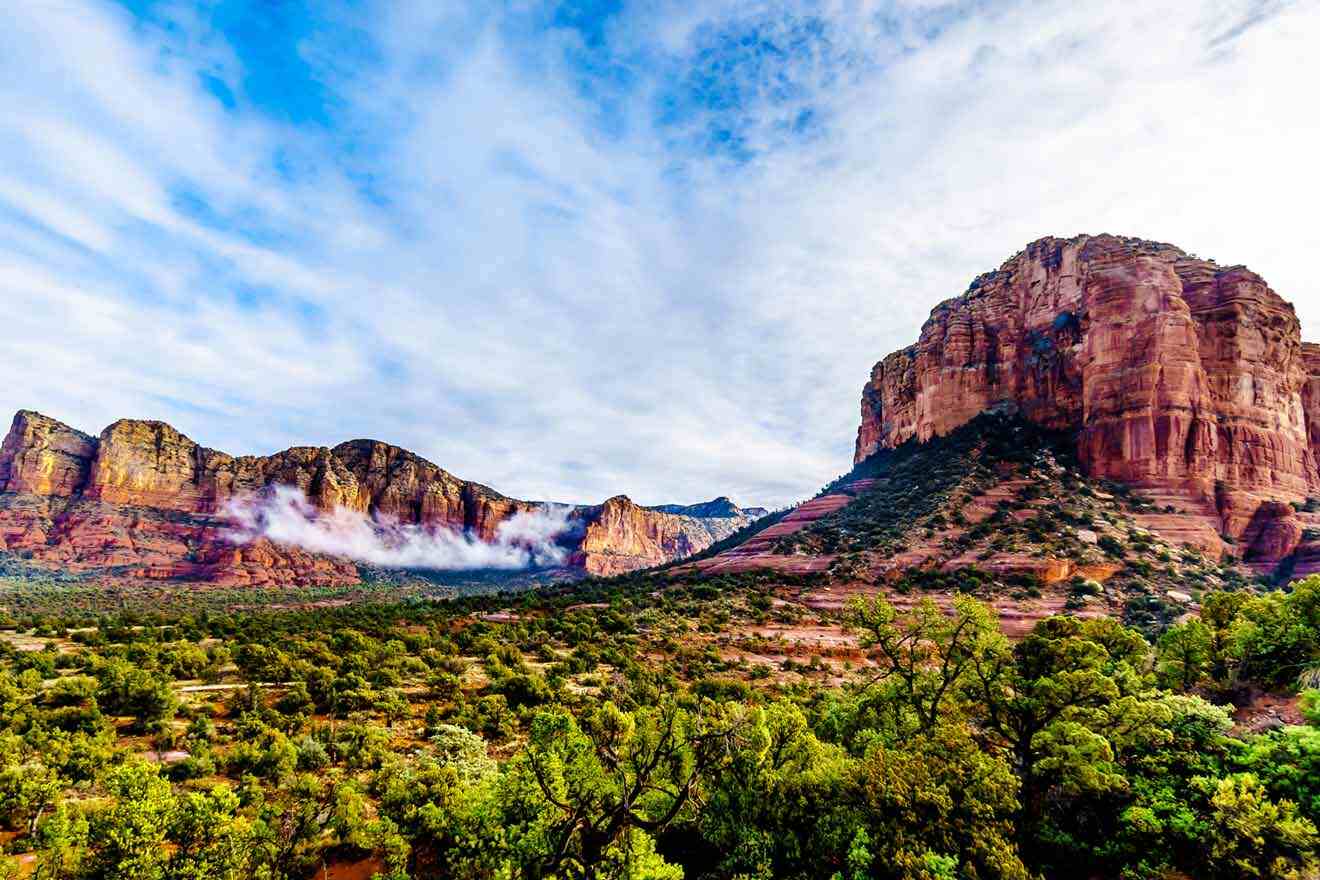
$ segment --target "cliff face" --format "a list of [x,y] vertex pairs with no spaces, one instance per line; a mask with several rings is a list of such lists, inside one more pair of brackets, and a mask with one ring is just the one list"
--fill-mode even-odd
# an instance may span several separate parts
[[1301,531],[1288,525],[1290,503],[1320,494],[1320,346],[1303,345],[1295,311],[1252,271],[1197,259],[1169,245],[1103,235],[1037,241],[993,272],[978,277],[964,295],[936,306],[915,344],[880,361],[864,389],[855,458],[859,462],[877,450],[948,433],[987,409],[1007,404],[1040,425],[1076,432],[1079,455],[1089,475],[1134,484],[1174,511],[1162,526],[1210,550],[1223,551],[1219,533],[1237,542],[1233,551],[1267,568],[1295,551]]
[[297,447],[266,457],[235,457],[202,447],[163,422],[122,420],[106,428],[92,447],[94,454],[83,496],[109,503],[196,513],[216,513],[233,498],[276,484],[298,487],[313,504],[326,510],[341,507],[361,513],[374,512],[402,521],[469,530],[483,540],[491,540],[498,523],[519,510],[531,510],[538,505],[507,498],[484,486],[459,479],[435,465],[403,449],[373,440],[353,440],[332,448]]
[[[546,505],[509,498],[485,486],[460,479],[408,451],[375,440],[353,440],[332,448],[296,447],[265,457],[236,457],[201,446],[163,422],[121,420],[93,438],[36,412],[18,412],[0,450],[0,548],[35,564],[126,578],[174,578],[237,585],[285,584],[340,585],[359,580],[355,563],[264,539],[233,541],[225,506],[274,486],[295,486],[315,508],[328,511],[339,508],[433,529],[444,528],[487,542],[494,540],[500,525],[517,514],[544,510]],[[751,520],[734,506],[711,502],[706,516],[678,515],[642,508],[621,497],[599,506],[574,509],[575,526],[562,538],[571,563],[591,573],[612,574],[661,563],[701,549]]]
[[[625,496],[615,496],[597,507],[581,508],[579,512],[584,526],[580,543],[571,558],[571,563],[593,574],[607,576],[659,565],[691,555],[732,534],[754,519],[726,498],[691,506],[668,505],[663,508],[646,508],[638,506]],[[664,512],[667,510],[696,511],[692,513]]]
[[68,497],[74,494],[85,484],[96,449],[95,439],[38,413],[20,410],[15,416],[9,433],[0,447],[0,491],[60,497]]
[[1310,446],[1320,459],[1320,344],[1303,343],[1303,359],[1307,376],[1302,393],[1303,409],[1306,415],[1307,427]]

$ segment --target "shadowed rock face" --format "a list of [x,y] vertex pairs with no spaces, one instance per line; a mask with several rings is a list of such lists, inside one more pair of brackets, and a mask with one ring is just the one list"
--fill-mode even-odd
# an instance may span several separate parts
[[993,272],[978,277],[964,295],[936,306],[915,344],[877,363],[863,391],[855,458],[859,462],[877,450],[948,433],[985,410],[1006,404],[1040,425],[1076,432],[1079,456],[1089,475],[1139,485],[1162,506],[1176,508],[1165,527],[1198,538],[1208,551],[1223,552],[1218,533],[1238,541],[1234,551],[1265,569],[1297,551],[1301,534],[1288,503],[1320,495],[1320,346],[1303,345],[1295,310],[1252,271],[1198,259],[1171,245],[1103,235],[1036,241]]
[[[406,450],[373,440],[353,440],[334,447],[295,447],[273,455],[236,457],[201,446],[162,421],[118,420],[94,438],[38,413],[18,412],[0,450],[0,547],[35,564],[133,578],[175,578],[235,585],[290,584],[327,586],[357,582],[359,573],[354,563],[259,539],[238,545],[227,539],[226,504],[275,485],[295,486],[319,509],[344,508],[401,522],[464,532],[484,542],[494,539],[500,524],[516,514],[544,509],[544,504],[510,498],[480,484],[462,480]],[[711,502],[690,513],[677,514],[642,508],[621,496],[599,506],[574,509],[575,528],[564,537],[571,564],[590,573],[613,574],[662,563],[699,550],[751,521],[737,506]]]

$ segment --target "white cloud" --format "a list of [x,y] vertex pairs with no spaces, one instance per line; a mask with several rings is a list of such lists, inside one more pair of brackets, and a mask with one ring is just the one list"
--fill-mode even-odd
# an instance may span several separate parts
[[[238,88],[241,62],[190,12],[173,31],[134,26],[125,12],[91,1],[18,6],[0,47],[0,297],[5,307],[3,408],[36,407],[91,431],[120,416],[163,417],[204,443],[240,454],[369,435],[410,447],[454,472],[520,497],[592,502],[622,491],[647,504],[727,495],[772,506],[802,497],[848,466],[861,386],[874,360],[913,340],[930,307],[1040,235],[1107,231],[1166,240],[1227,263],[1248,263],[1297,306],[1310,338],[1320,340],[1320,289],[1312,265],[1320,230],[1310,215],[1320,199],[1320,118],[1308,111],[1320,72],[1320,3],[1164,0],[1124,7],[1056,2],[990,4],[745,2],[638,5],[609,24],[603,49],[561,30],[527,38],[508,20],[526,7],[391,2],[336,24],[367,29],[380,63],[356,69],[319,43],[302,46],[342,105],[330,130],[272,120],[246,103],[229,113],[200,85],[197,70],[219,71]],[[734,100],[688,104],[665,125],[654,111],[714,69]],[[721,34],[755,33],[802,51],[711,57]],[[584,87],[565,46],[618,73]],[[717,130],[739,140],[748,155],[698,149]],[[202,199],[213,218],[179,205],[180,190]],[[810,110],[806,134],[784,128]],[[274,157],[292,157],[296,173],[282,173]]]
[[279,545],[295,546],[313,553],[333,555],[388,568],[451,570],[543,568],[563,564],[567,552],[555,539],[571,530],[571,507],[551,505],[537,511],[519,511],[498,526],[494,541],[485,542],[471,534],[443,527],[404,523],[378,516],[369,516],[341,507],[328,511],[317,510],[296,487],[276,485],[262,494],[229,501],[222,512],[229,524],[223,534],[230,541],[241,545],[263,537]]

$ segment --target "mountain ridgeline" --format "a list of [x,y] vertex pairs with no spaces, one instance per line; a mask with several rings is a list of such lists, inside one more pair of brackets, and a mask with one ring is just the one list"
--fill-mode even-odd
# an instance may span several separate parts
[[[689,559],[673,570],[717,574],[759,570],[871,584],[917,570],[976,570],[1044,583],[1125,581],[1139,589],[1169,589],[1191,569],[1212,580],[1239,574],[1279,580],[1320,570],[1320,348],[1303,342],[1296,312],[1256,274],[1241,266],[1224,267],[1166,244],[1108,235],[1040,239],[935,308],[915,343],[880,360],[863,389],[854,470],[799,507],[772,515],[719,497],[703,504],[642,507],[621,494],[596,505],[556,506],[513,498],[451,474],[406,450],[370,439],[240,458],[202,447],[162,422],[119,420],[94,437],[34,412],[18,412],[0,450],[0,559],[8,571],[59,570],[79,576],[257,585],[341,586],[361,579],[360,558],[275,534],[233,535],[233,504],[281,488],[298,493],[310,509],[442,531],[480,544],[543,541],[558,571],[607,577]],[[1149,549],[1150,559],[1113,552],[1116,545]],[[1149,565],[1168,575],[1150,582]]]
[[232,586],[269,585],[341,586],[358,582],[361,572],[351,553],[328,553],[322,545],[257,535],[235,541],[231,506],[284,486],[299,493],[311,510],[416,526],[419,533],[443,530],[476,545],[506,540],[503,529],[517,517],[556,514],[563,522],[544,536],[564,572],[609,575],[661,564],[689,555],[732,533],[755,517],[724,498],[691,507],[644,508],[621,494],[598,505],[557,506],[511,498],[481,484],[459,478],[407,450],[374,440],[353,440],[334,447],[296,447],[268,456],[232,456],[197,444],[167,424],[156,421],[120,420],[93,437],[36,412],[20,411],[0,449],[0,548],[11,569],[60,571],[86,577],[196,581]]

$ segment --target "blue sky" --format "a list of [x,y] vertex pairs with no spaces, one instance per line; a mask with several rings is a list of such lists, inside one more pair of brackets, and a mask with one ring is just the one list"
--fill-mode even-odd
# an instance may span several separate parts
[[36,408],[93,432],[117,417],[164,418],[204,444],[243,454],[369,436],[403,444],[455,472],[521,497],[592,502],[622,491],[645,503],[691,502],[722,494],[772,506],[799,499],[848,466],[861,387],[876,359],[913,339],[930,308],[1040,235],[1107,231],[1172,241],[1200,255],[1252,266],[1298,307],[1309,337],[1320,340],[1319,203],[1320,116],[1311,111],[1320,74],[1320,1],[1154,0],[1140,4],[828,0],[485,2],[71,0],[14,4],[0,42],[0,292],[9,327],[0,337],[0,408]]

